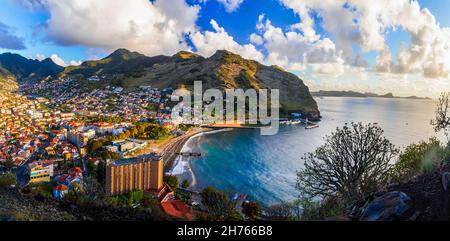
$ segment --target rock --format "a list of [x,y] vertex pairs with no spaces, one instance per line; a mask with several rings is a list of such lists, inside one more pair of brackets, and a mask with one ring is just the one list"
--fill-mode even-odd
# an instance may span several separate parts
[[396,191],[392,191],[385,194],[374,199],[367,207],[363,212],[360,218],[361,221],[390,221],[395,220],[401,218],[410,207],[409,202],[411,200],[409,196],[402,192]]
[[407,220],[410,221],[414,221],[419,217],[420,213],[421,212],[417,211]]
[[444,172],[442,175],[442,184],[445,191],[447,191],[450,185],[450,172]]

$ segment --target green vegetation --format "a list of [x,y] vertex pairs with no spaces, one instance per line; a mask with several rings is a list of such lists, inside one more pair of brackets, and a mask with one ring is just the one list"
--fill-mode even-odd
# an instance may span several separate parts
[[449,130],[450,126],[450,92],[445,92],[441,94],[441,95],[436,106],[437,107],[436,112],[436,116],[432,123],[435,128],[436,133],[437,132],[442,130],[448,135]]
[[276,204],[269,207],[265,210],[266,215],[269,220],[276,221],[294,221],[298,219],[297,212],[298,214],[299,209],[297,206],[292,203],[279,203],[281,204]]
[[11,158],[7,158],[5,162],[2,164],[9,170],[11,170],[15,165],[12,159]]
[[228,196],[224,193],[213,188],[209,186],[203,190],[200,194],[202,198],[202,202],[207,208],[209,213],[214,220],[229,220],[232,215],[232,204]]
[[[390,181],[395,182],[408,181],[412,176],[429,173],[437,168],[442,161],[448,161],[450,157],[450,144],[444,145],[435,137],[409,146],[398,156],[398,161],[392,164],[391,159],[397,155],[398,151],[391,143],[382,136],[383,130],[373,125],[352,124],[350,127],[346,125],[326,138],[326,144],[320,147],[313,153],[309,153],[305,158],[305,168],[298,173],[297,188],[300,192],[299,198],[296,202],[303,209],[302,220],[323,220],[327,217],[337,217],[349,203],[360,198],[364,195],[378,190],[380,186]],[[443,130],[447,135],[450,127],[450,93],[443,93],[439,99],[437,106],[436,117],[432,122],[437,132]],[[288,216],[292,210],[285,206],[268,209],[269,216],[273,215]],[[320,196],[322,199],[313,199]]]
[[187,189],[190,185],[188,180],[186,179],[184,180],[183,181],[181,185],[182,188]]
[[445,158],[448,153],[448,151],[441,145],[440,141],[435,138],[432,138],[427,141],[423,141],[417,144],[413,144],[407,147],[400,155],[398,160],[393,167],[391,176],[394,181],[403,181],[407,180],[413,176],[418,174],[425,173],[429,172]]
[[188,192],[181,192],[177,191],[176,193],[175,191],[175,197],[181,200],[186,203],[190,203],[191,199],[191,194]]
[[114,124],[120,123],[124,121],[124,119],[122,117],[118,116],[114,117],[98,116],[99,117],[89,119],[88,122],[92,123],[101,122],[109,123]]
[[159,201],[154,197],[148,194],[145,194],[145,192],[142,201],[142,207],[150,209],[152,214],[155,218],[163,219],[165,217],[165,213],[164,212],[161,208]]
[[56,184],[54,181],[49,181],[51,182],[47,182],[33,183],[29,184],[29,188],[33,191],[31,192],[39,193],[47,197],[52,197],[53,193],[53,190]]
[[15,174],[11,172],[7,172],[0,176],[0,188],[4,188],[9,187],[15,185],[17,185],[17,178]]
[[[161,139],[167,137],[169,133],[168,133],[167,129],[159,125],[151,123],[143,122],[137,122],[134,126],[127,130],[117,135],[112,135],[101,138],[90,140],[88,143],[88,153],[93,154],[101,149],[103,146],[108,145],[113,141],[122,140],[129,138],[133,138],[149,140],[156,140]],[[109,155],[113,155],[110,152]]]
[[261,205],[257,202],[244,202],[242,206],[243,210],[242,211],[246,216],[252,219],[254,219],[260,216],[262,212],[262,210]]
[[136,191],[132,191],[126,194],[114,196],[110,198],[110,200],[113,205],[122,206],[127,206],[132,207],[133,205],[142,201],[144,197],[144,194],[142,190],[134,190]]
[[175,192],[178,189],[179,185],[179,181],[177,177],[172,175],[165,175],[164,178],[163,177],[165,183],[167,183]]
[[[95,166],[94,162],[88,161],[87,164],[87,169],[90,176],[95,178],[100,184],[104,183],[106,171],[106,165],[104,162],[100,162],[96,165]],[[111,158],[105,158],[108,159],[113,159]]]

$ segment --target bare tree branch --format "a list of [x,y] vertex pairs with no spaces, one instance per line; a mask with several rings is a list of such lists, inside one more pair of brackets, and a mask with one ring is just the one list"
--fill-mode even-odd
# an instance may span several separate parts
[[326,142],[313,153],[308,153],[303,158],[305,168],[297,173],[297,183],[296,188],[304,195],[313,197],[317,196],[324,197],[333,197],[340,196],[348,199],[363,195],[365,192],[375,190],[379,185],[384,184],[387,180],[389,171],[391,167],[390,161],[398,154],[399,150],[388,140],[383,135],[383,130],[379,127],[372,124],[364,125],[360,123],[351,123],[350,125],[346,124],[341,128],[337,128],[335,132],[326,137]]

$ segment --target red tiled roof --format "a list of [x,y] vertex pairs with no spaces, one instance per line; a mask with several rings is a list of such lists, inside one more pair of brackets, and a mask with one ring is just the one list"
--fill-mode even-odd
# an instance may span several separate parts
[[185,203],[180,200],[172,200],[161,203],[161,205],[165,213],[170,216],[182,219],[191,220],[193,220],[193,216],[192,211]]

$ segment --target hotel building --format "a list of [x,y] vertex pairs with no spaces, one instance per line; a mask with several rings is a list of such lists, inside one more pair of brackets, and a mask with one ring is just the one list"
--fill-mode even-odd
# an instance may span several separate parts
[[143,190],[145,191],[150,190],[158,192],[163,188],[163,161],[161,157],[151,154],[140,157],[120,160],[108,163],[106,169],[106,177],[105,190],[108,195],[116,195],[126,193],[135,190]]
[[28,166],[28,173],[29,171],[30,178],[29,182],[32,183],[45,182],[49,182],[53,176],[54,168],[53,162],[51,161],[35,161],[37,162],[30,163]]

